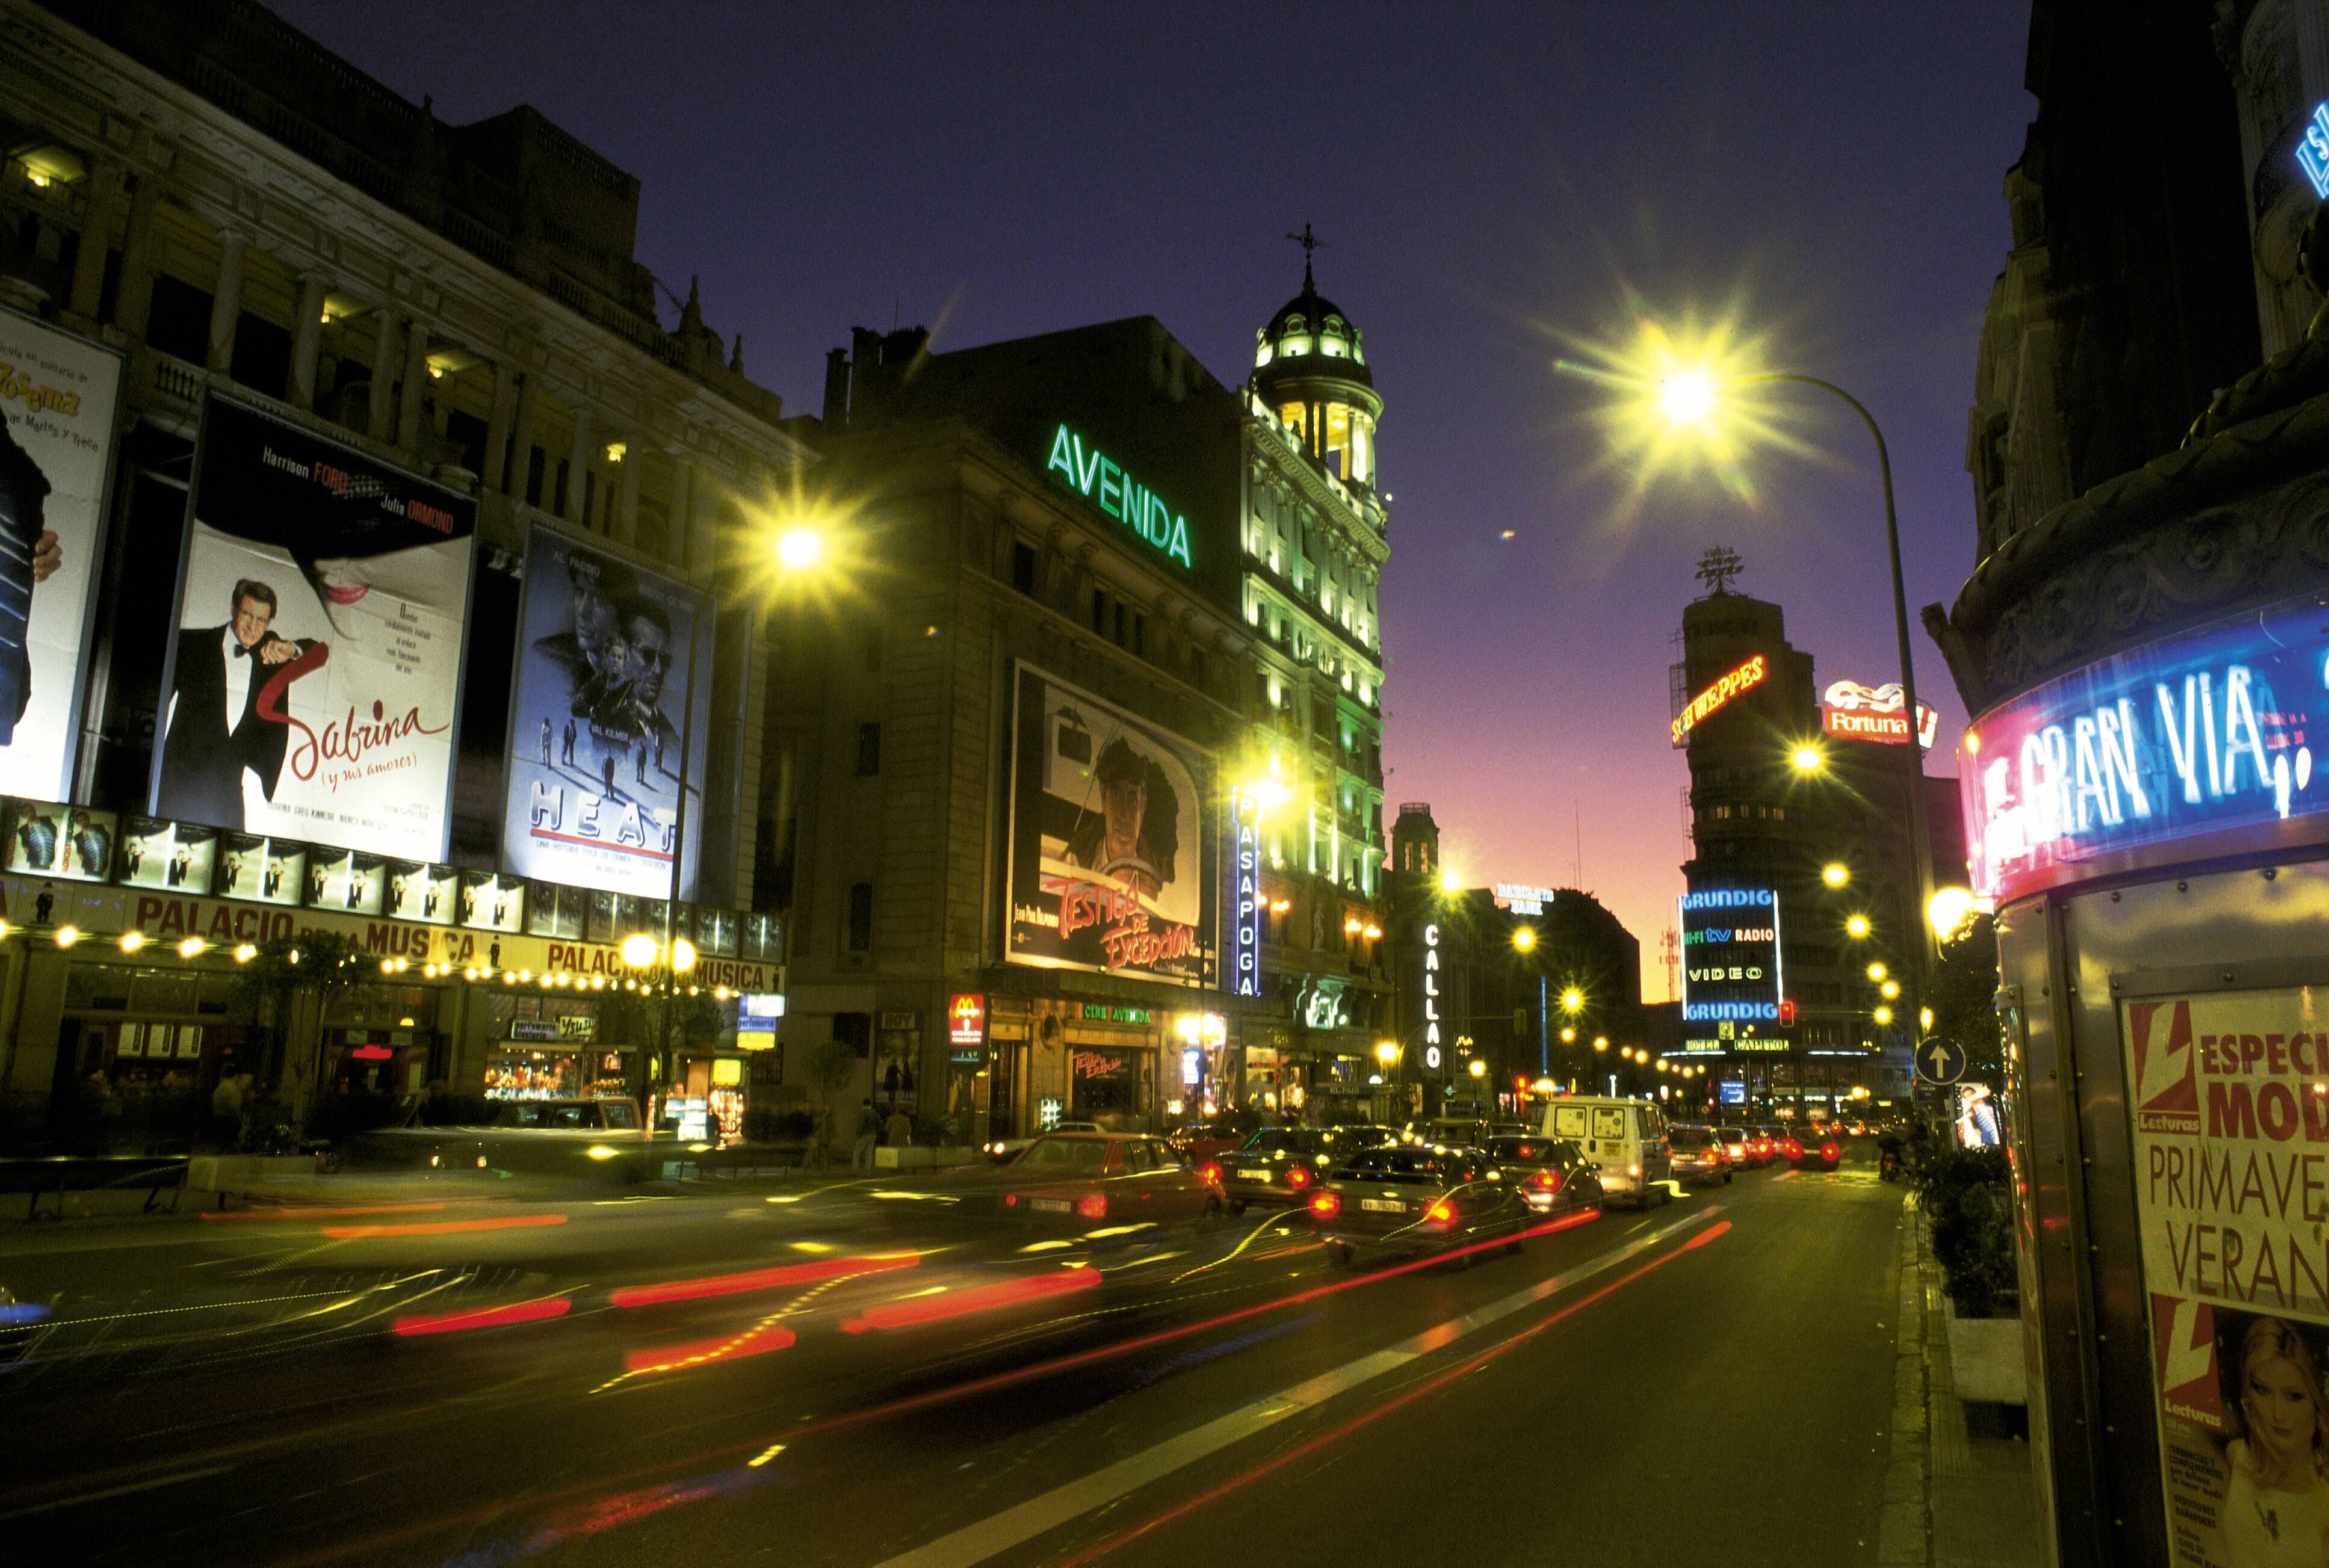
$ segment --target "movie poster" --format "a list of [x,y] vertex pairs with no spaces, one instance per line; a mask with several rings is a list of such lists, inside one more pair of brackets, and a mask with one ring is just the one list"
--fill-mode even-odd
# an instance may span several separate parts
[[114,812],[39,802],[12,802],[5,817],[5,842],[0,845],[0,870],[17,875],[88,881],[108,880],[118,826]]
[[114,450],[122,357],[108,349],[11,311],[0,310],[0,793],[54,800],[70,796],[90,624]]
[[1018,666],[1009,875],[1009,962],[1071,968],[1201,987],[1215,983],[1215,877],[1202,790],[1205,774],[1197,748],[1033,668]]
[[454,743],[474,552],[474,505],[470,499],[215,397],[205,408],[151,804],[155,815],[410,859],[443,860],[448,850]]
[[[683,770],[688,794],[681,897],[693,897],[709,719],[713,620],[696,592],[542,527],[530,533],[512,718],[503,856],[505,869],[525,878],[655,898],[669,897]],[[695,690],[688,691],[690,639],[697,646]]]
[[294,906],[301,903],[306,882],[306,845],[226,831],[219,835],[217,845],[217,896]]
[[2172,1559],[2178,1568],[2249,1568],[2329,1559],[2329,1188],[2324,1188],[2322,1145],[2329,1141],[2329,1097],[2315,1090],[2329,1075],[2329,989],[2296,986],[2122,1001],[2121,1022],[2132,1103],[2143,1271],[2149,1300]]
[[215,829],[133,815],[126,820],[122,846],[121,879],[129,885],[161,888],[194,897],[210,894],[219,834]]
[[387,891],[383,913],[391,918],[444,925],[454,924],[458,898],[459,873],[451,867],[394,860],[387,866]]

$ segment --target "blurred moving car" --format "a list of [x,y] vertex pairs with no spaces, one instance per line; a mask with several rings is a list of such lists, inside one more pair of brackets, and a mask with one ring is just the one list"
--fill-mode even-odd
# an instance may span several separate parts
[[1796,1168],[1833,1171],[1838,1168],[1841,1152],[1840,1136],[1832,1127],[1807,1127],[1796,1136],[1791,1161]]
[[1768,1154],[1759,1155],[1755,1152],[1751,1130],[1734,1124],[1717,1129],[1735,1169],[1759,1169],[1767,1161]]
[[1621,1098],[1570,1095],[1553,1100],[1545,1106],[1540,1134],[1572,1141],[1597,1167],[1605,1197],[1627,1197],[1639,1207],[1671,1201],[1673,1173],[1663,1114],[1655,1103]]
[[1394,1135],[1390,1129],[1372,1125],[1324,1129],[1267,1129],[1253,1135],[1241,1146],[1212,1159],[1230,1213],[1240,1214],[1250,1204],[1297,1206],[1306,1203],[1309,1194],[1324,1184],[1334,1162],[1387,1141]]
[[1110,1225],[1164,1225],[1218,1211],[1224,1206],[1216,1171],[1186,1164],[1164,1139],[1143,1135],[1096,1132],[1051,1132],[1036,1138],[1010,1162],[999,1203],[1004,1214],[1028,1219],[1052,1219],[1072,1226],[1103,1223]]
[[1731,1178],[1732,1166],[1727,1144],[1713,1129],[1693,1125],[1671,1126],[1667,1133],[1674,1175],[1678,1180],[1712,1185],[1728,1183]]
[[1166,1134],[1166,1141],[1179,1153],[1189,1160],[1199,1163],[1237,1148],[1247,1140],[1252,1131],[1250,1122],[1241,1124],[1231,1117],[1222,1117],[1210,1122],[1190,1122]]
[[[1015,1137],[992,1141],[984,1146],[983,1152],[999,1163],[1006,1163],[1047,1133],[1039,1132]],[[1098,1133],[1105,1131],[1096,1122],[1086,1121],[1073,1121],[1056,1123],[1049,1131],[1064,1133],[1069,1132]]]
[[345,1168],[464,1172],[492,1170],[516,1175],[636,1181],[655,1178],[665,1157],[683,1147],[672,1134],[646,1128],[636,1102],[621,1097],[493,1102],[484,1122],[463,1124],[386,1126],[347,1138],[342,1158]]
[[1348,1264],[1360,1251],[1405,1253],[1446,1250],[1501,1235],[1510,1237],[1509,1252],[1522,1248],[1516,1234],[1529,1224],[1532,1215],[1519,1188],[1482,1150],[1438,1146],[1390,1144],[1361,1151],[1333,1169],[1331,1182],[1312,1194],[1306,1207],[1334,1265]]
[[1485,1152],[1511,1181],[1517,1181],[1523,1200],[1535,1216],[1545,1217],[1599,1207],[1603,1198],[1597,1169],[1571,1141],[1529,1134],[1495,1136]]

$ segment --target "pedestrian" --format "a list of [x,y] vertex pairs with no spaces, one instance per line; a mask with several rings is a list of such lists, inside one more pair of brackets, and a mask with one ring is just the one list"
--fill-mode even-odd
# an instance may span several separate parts
[[852,1169],[872,1169],[873,1162],[873,1150],[882,1132],[882,1122],[868,1100],[861,1100],[861,1109],[856,1127],[853,1147]]
[[884,1141],[891,1147],[902,1148],[912,1144],[913,1130],[911,1122],[901,1110],[893,1108],[884,1125]]
[[222,1074],[212,1097],[211,1141],[223,1152],[232,1152],[240,1142],[242,1122],[252,1081],[251,1074]]

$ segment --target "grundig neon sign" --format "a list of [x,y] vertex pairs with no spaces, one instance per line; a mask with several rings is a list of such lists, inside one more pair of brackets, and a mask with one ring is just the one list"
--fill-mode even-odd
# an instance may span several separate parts
[[1673,745],[1678,747],[1684,744],[1689,730],[1740,694],[1762,683],[1768,674],[1767,656],[1759,654],[1723,675],[1691,699],[1672,723]]
[[1131,478],[1118,465],[1061,424],[1057,428],[1045,470],[1061,472],[1069,486],[1098,507],[1103,513],[1126,524],[1152,547],[1185,568],[1192,568],[1186,519],[1175,513],[1153,492]]

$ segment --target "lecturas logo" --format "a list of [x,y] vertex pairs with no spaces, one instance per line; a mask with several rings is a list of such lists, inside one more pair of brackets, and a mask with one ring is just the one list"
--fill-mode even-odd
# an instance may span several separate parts
[[2138,1131],[2197,1135],[2201,1130],[2189,1000],[2165,1002],[2129,1002],[2128,1025],[2136,1076],[2136,1113]]
[[2217,1374],[2215,1329],[2211,1304],[2202,1300],[2154,1293],[2152,1300],[2155,1357],[2165,1414],[2221,1432],[2225,1427],[2221,1384]]

